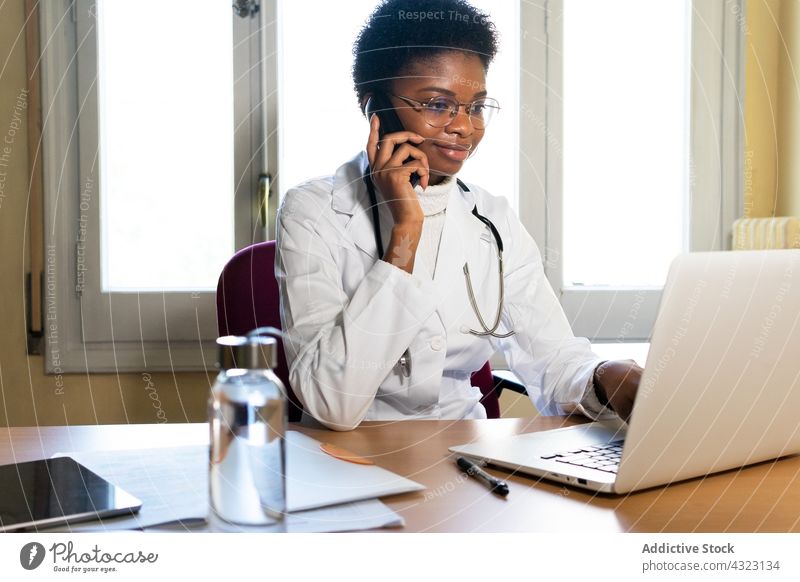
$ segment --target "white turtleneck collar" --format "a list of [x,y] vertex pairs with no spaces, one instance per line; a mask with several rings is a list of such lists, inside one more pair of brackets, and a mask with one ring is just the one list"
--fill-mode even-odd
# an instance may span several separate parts
[[447,176],[442,182],[436,185],[429,185],[424,191],[420,185],[415,186],[415,191],[418,195],[418,198],[425,217],[436,215],[445,211],[451,191],[456,185],[456,180],[454,176]]

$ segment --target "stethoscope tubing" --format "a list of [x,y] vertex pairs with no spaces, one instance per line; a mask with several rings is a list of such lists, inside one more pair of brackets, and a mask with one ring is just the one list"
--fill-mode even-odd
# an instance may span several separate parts
[[[502,238],[494,224],[486,217],[479,214],[475,205],[471,213],[489,228],[495,240],[498,249],[499,279],[499,301],[494,323],[491,327],[487,326],[483,318],[476,300],[469,272],[468,263],[465,263],[463,269],[465,276],[470,303],[483,331],[469,329],[468,333],[477,336],[490,336],[503,339],[515,334],[514,330],[504,334],[496,333],[501,321],[502,310],[504,302],[504,271],[502,254],[504,249]],[[385,254],[382,238],[376,193],[369,166],[367,166],[363,179],[367,188],[370,200],[375,238],[379,259]],[[465,192],[470,192],[469,188],[458,178],[457,185]]]

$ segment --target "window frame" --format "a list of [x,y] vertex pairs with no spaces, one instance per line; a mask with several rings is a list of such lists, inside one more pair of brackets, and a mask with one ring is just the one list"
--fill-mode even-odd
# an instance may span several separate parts
[[[649,340],[661,297],[661,288],[571,287],[563,285],[563,190],[561,158],[558,148],[563,139],[562,74],[561,49],[563,45],[563,0],[543,0],[539,3],[522,2],[522,23],[521,113],[520,186],[521,190],[519,216],[540,246],[547,276],[561,302],[575,334],[597,342],[637,342]],[[743,113],[741,98],[743,91],[743,0],[732,0],[724,2],[692,2],[689,154],[691,160],[686,248],[691,251],[730,250],[731,223],[742,213]]]
[[[182,293],[103,294],[104,301],[88,300],[78,292],[78,228],[82,192],[94,188],[89,223],[92,229],[83,250],[86,259],[99,265],[99,178],[81,152],[97,150],[97,121],[96,92],[93,81],[96,70],[96,38],[92,31],[93,3],[89,0],[56,0],[41,5],[43,136],[43,171],[45,198],[45,275],[44,310],[45,365],[46,373],[80,372],[177,371],[209,370],[215,361],[216,315],[214,290]],[[262,105],[264,81],[261,73],[263,16],[259,10],[253,18],[232,17],[234,48],[234,91],[235,162],[234,211],[236,216],[235,249],[266,239],[265,220],[262,216],[262,176],[267,174],[264,149],[265,122]],[[171,314],[171,321],[152,317],[141,323],[137,313],[125,313],[143,299]],[[110,334],[101,339],[87,337],[87,322],[104,318]],[[119,300],[123,294],[128,303],[123,310],[111,312],[107,307],[115,295]],[[141,335],[147,326],[158,330],[145,341]]]

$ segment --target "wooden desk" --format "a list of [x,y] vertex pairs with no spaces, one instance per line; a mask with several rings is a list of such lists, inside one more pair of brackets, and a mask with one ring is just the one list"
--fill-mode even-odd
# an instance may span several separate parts
[[[407,527],[396,531],[419,532],[517,532],[521,531],[640,532],[800,532],[800,456],[620,497],[603,496],[493,469],[492,473],[507,479],[511,492],[507,499],[496,497],[477,481],[464,477],[455,466],[446,448],[476,439],[554,428],[573,421],[557,417],[546,418],[463,421],[408,421],[392,423],[366,422],[357,430],[342,434],[323,429],[291,426],[319,440],[334,443],[375,460],[377,464],[428,486],[426,491],[387,498],[383,501],[405,518]],[[25,428],[0,429],[0,464],[43,458],[62,451],[192,445],[207,442],[206,424],[180,425],[131,425]]]

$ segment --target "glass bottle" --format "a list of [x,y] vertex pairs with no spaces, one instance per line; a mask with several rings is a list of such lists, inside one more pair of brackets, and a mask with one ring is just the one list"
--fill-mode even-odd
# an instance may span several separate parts
[[272,370],[277,364],[277,344],[274,338],[252,335],[247,337],[225,336],[217,340],[220,372],[212,389],[209,402],[210,436],[209,488],[211,509],[214,516],[228,523],[249,526],[267,526],[281,523],[286,512],[285,445],[286,417],[286,400],[284,386]]

